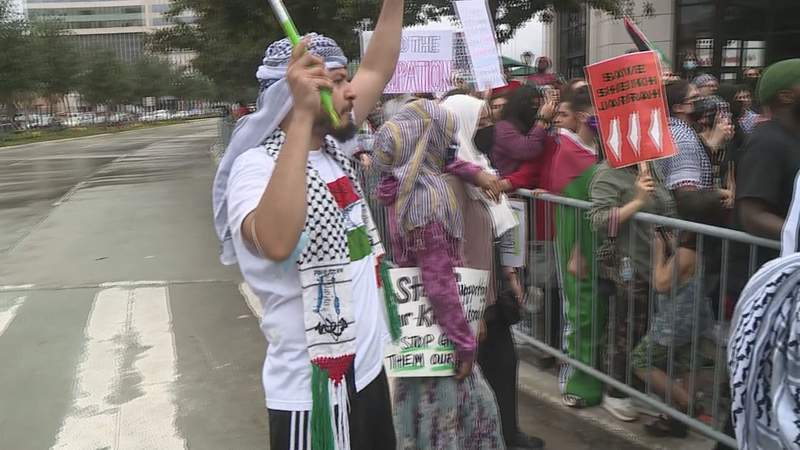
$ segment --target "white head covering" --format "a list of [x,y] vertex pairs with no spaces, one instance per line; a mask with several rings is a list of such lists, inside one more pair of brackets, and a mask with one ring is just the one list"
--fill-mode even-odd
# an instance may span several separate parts
[[[222,245],[220,260],[223,264],[230,265],[237,263],[232,244],[228,221],[227,194],[230,171],[236,159],[245,152],[262,144],[279,126],[289,113],[293,105],[293,101],[286,77],[293,47],[287,38],[272,43],[267,49],[262,64],[258,69],[256,76],[260,84],[261,90],[257,102],[257,111],[241,118],[237,123],[228,146],[217,170],[213,188],[213,205],[215,228]],[[329,70],[347,67],[347,59],[339,46],[332,39],[312,33],[308,48],[310,52],[322,58]]]
[[781,254],[782,257],[788,256],[795,253],[800,253],[800,173],[795,180],[793,197],[791,203],[791,205],[785,220],[782,231],[781,246],[782,247]]
[[[482,109],[486,107],[486,103],[476,98],[466,95],[454,95],[444,100],[441,105],[455,114],[458,121],[458,139],[459,145],[457,155],[459,159],[475,164],[490,172],[496,172],[487,157],[478,151],[474,144],[474,138]],[[486,205],[492,218],[496,237],[519,225],[508,203],[507,197],[503,195],[500,202],[496,203],[486,198],[482,192],[473,186],[468,186],[468,195],[474,199],[481,199]]]

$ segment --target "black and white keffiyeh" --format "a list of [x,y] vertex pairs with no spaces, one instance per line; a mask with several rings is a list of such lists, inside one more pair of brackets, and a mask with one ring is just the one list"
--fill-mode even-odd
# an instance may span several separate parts
[[713,173],[710,159],[701,141],[699,136],[691,126],[678,118],[669,117],[669,127],[677,152],[673,157],[657,160],[655,164],[663,178],[664,183],[668,189],[673,190],[685,186],[691,186],[701,190],[713,189]]
[[732,416],[740,450],[777,450],[800,449],[800,254],[798,250],[798,219],[800,215],[800,185],[796,182],[795,195],[790,213],[784,226],[782,244],[782,257],[766,264],[754,275],[742,293],[734,316],[728,352],[732,398]]

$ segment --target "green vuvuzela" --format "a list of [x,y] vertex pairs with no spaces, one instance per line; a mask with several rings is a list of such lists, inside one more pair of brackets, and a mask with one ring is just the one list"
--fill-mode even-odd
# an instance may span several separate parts
[[[299,44],[301,39],[296,27],[284,5],[282,0],[269,0],[278,21],[279,22],[292,45],[295,46]],[[320,91],[320,95],[323,108],[329,116],[334,127],[339,127],[341,122],[339,117],[333,105],[332,94],[328,89]]]

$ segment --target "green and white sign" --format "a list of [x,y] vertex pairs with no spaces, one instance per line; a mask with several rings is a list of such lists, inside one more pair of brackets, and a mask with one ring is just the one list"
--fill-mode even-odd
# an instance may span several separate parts
[[[389,275],[396,297],[402,333],[397,343],[388,344],[384,361],[387,373],[391,377],[428,377],[451,376],[455,374],[455,357],[453,345],[439,327],[433,310],[426,295],[418,268],[389,269]],[[471,327],[476,336],[485,305],[489,274],[488,271],[456,267],[455,271],[460,297],[465,316]]]

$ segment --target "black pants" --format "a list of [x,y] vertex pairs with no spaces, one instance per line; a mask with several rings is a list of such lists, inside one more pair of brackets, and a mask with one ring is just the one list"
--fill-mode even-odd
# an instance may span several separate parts
[[511,332],[510,327],[501,321],[487,322],[487,334],[485,339],[479,346],[478,361],[485,377],[495,393],[502,424],[503,433],[506,443],[514,442],[518,431],[517,392],[517,380],[518,358]]
[[[350,407],[349,421],[351,445],[351,450],[395,449],[396,442],[387,376],[383,372],[360,392],[356,393],[352,369],[347,378],[347,384]],[[308,440],[308,432],[310,413],[306,411],[285,411],[269,410],[270,450],[311,450],[311,444]],[[289,447],[291,443],[295,444],[294,448]]]

